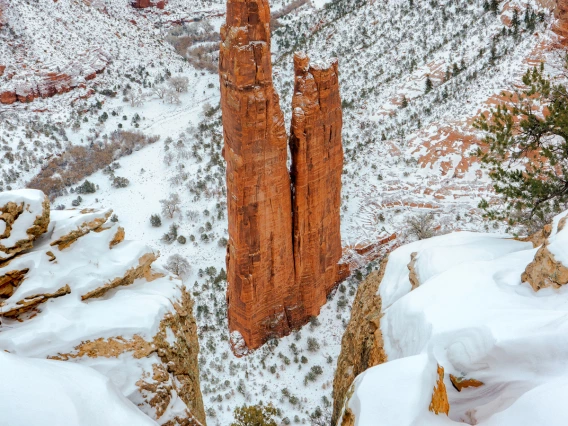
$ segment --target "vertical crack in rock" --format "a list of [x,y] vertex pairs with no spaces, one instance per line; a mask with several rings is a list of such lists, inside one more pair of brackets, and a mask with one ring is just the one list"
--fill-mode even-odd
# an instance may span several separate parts
[[292,106],[293,111],[290,135],[290,150],[292,155],[293,213],[293,233],[295,276],[300,292],[304,318],[317,315],[326,301],[326,297],[338,280],[339,276],[338,264],[342,255],[340,228],[341,184],[341,176],[343,168],[343,152],[341,135],[342,127],[342,115],[338,76],[338,63],[335,58],[327,65],[311,65],[308,56],[303,53],[296,53],[294,57],[295,85]]

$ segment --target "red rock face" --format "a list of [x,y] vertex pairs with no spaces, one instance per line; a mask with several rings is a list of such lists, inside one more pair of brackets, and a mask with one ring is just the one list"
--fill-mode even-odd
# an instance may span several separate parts
[[325,67],[310,65],[308,56],[297,52],[294,58],[295,78],[295,86],[292,104],[293,113],[291,126],[290,147],[292,156],[293,214],[295,275],[302,297],[303,314],[308,317],[318,315],[321,306],[325,304],[327,295],[339,279],[338,263],[342,256],[340,228],[341,176],[343,168],[342,127],[342,115],[339,88],[337,59]]
[[279,99],[272,85],[269,20],[270,14],[267,0],[229,0],[227,4],[227,20],[221,30],[220,59],[220,81],[225,145],[223,151],[227,166],[229,240],[227,252],[229,327],[231,331],[239,331],[249,348],[259,347],[271,336],[281,336],[288,333],[292,326],[288,314],[296,306],[292,244],[291,191],[289,174],[286,166],[287,144],[283,116],[279,106]]
[[61,72],[22,70],[18,70],[13,76],[8,75],[9,79],[7,83],[0,88],[0,103],[5,104],[11,104],[18,101],[24,103],[31,102],[38,97],[45,98],[68,92],[75,88],[84,86],[84,80],[90,80],[96,77],[96,75],[104,71],[109,60],[106,54],[98,50],[80,55],[73,61],[66,65]]
[[5,91],[7,92],[4,92],[0,93],[0,103],[5,104],[12,104],[16,102],[17,101],[17,97],[15,92]]
[[132,7],[137,8],[147,8],[152,6],[150,0],[135,0],[131,2]]
[[554,11],[554,15],[557,20],[553,27],[553,31],[557,33],[565,42],[568,40],[568,0],[558,0]]
[[[270,46],[270,13],[267,0],[227,0],[226,24],[221,28],[220,61],[221,102],[225,145],[223,151],[227,166],[229,240],[227,250],[228,312],[229,328],[232,333],[238,331],[249,349],[258,348],[271,337],[280,337],[301,326],[318,313],[339,276],[345,277],[347,270],[336,265],[341,256],[341,240],[339,232],[339,210],[343,155],[341,143],[341,114],[336,62],[328,69],[309,67],[306,62],[301,70],[297,68],[296,89],[301,91],[293,97],[295,110],[292,128],[293,175],[295,194],[292,199],[290,174],[287,169],[287,142],[283,117],[272,81]],[[241,355],[241,341],[232,334],[233,351]]]
[[143,8],[156,7],[159,9],[164,9],[166,2],[167,4],[166,0],[159,0],[155,3],[154,3],[150,0],[132,0],[131,2],[131,6],[135,8]]

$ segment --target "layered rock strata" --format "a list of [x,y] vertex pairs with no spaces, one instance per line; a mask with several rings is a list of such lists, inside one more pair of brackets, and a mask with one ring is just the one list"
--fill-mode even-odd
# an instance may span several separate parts
[[249,348],[256,348],[265,342],[268,337],[285,335],[293,327],[291,310],[297,306],[292,245],[291,192],[289,174],[287,168],[287,144],[283,115],[279,106],[279,98],[273,87],[270,50],[269,6],[267,0],[228,0],[227,5],[227,20],[221,29],[220,70],[221,102],[225,143],[223,153],[227,166],[227,176],[229,239],[226,258],[228,278],[229,329],[240,333]]
[[342,125],[342,115],[338,75],[338,64],[336,58],[327,65],[311,65],[308,56],[302,53],[296,53],[294,57],[295,85],[292,103],[292,118],[290,136],[290,149],[292,157],[292,167],[291,172],[293,191],[292,207],[293,211],[293,231],[295,279],[300,291],[304,316],[318,315],[321,306],[325,304],[327,296],[337,281],[340,273],[338,265],[342,255],[340,228],[341,184],[341,176],[343,168]]
[[[192,313],[193,302],[189,293],[178,278],[153,263],[159,255],[143,244],[125,240],[125,230],[109,219],[112,211],[75,210],[51,211],[45,195],[38,190],[4,191],[0,197],[4,207],[0,222],[6,231],[1,243],[8,248],[17,247],[21,250],[0,264],[0,353],[6,351],[24,361],[31,358],[67,361],[90,367],[108,378],[124,400],[129,399],[133,410],[141,409],[149,423],[170,426],[205,425],[205,415],[199,383],[197,327]],[[46,407],[28,395],[10,394],[14,399],[23,398],[41,411]],[[16,244],[5,242],[11,236],[17,236]]]
[[91,80],[104,71],[111,58],[108,54],[99,49],[78,54],[76,59],[72,60],[59,70],[47,69],[36,70],[30,69],[17,69],[13,65],[7,69],[4,65],[5,73],[9,73],[5,83],[0,82],[0,104],[12,104],[16,102],[27,103],[37,98],[46,98],[68,92],[79,87],[85,87],[86,81]]
[[340,192],[343,157],[341,142],[341,113],[337,66],[336,60],[328,67],[310,66],[306,55],[296,55],[296,88],[290,145],[292,153],[292,183],[287,167],[287,143],[283,115],[279,106],[279,98],[273,86],[270,47],[270,13],[267,0],[228,0],[227,5],[227,19],[221,30],[220,69],[221,102],[225,144],[223,152],[227,165],[229,240],[227,248],[228,313],[233,349],[238,354],[259,347],[270,338],[282,336],[306,323],[311,316],[317,315],[329,292],[341,277],[349,273],[345,267],[337,267],[342,253],[339,225]]

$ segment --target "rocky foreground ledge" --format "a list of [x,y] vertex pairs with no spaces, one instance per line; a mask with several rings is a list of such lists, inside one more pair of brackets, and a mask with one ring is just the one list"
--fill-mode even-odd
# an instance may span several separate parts
[[568,339],[568,228],[566,224],[568,211],[558,216],[540,235],[535,245],[501,235],[460,232],[420,241],[400,247],[384,260],[379,272],[372,274],[359,288],[353,307],[351,320],[344,335],[334,383],[334,425],[391,426],[468,424],[473,425],[564,425],[568,423],[568,407],[563,401],[568,391]]
[[45,424],[45,418],[58,425],[160,424],[169,426],[206,424],[200,388],[197,358],[199,349],[192,310],[193,302],[180,279],[153,264],[159,255],[143,244],[125,240],[125,231],[118,222],[110,220],[112,211],[74,210],[50,210],[48,200],[40,190],[21,190],[0,193],[0,368],[0,406],[5,424]]

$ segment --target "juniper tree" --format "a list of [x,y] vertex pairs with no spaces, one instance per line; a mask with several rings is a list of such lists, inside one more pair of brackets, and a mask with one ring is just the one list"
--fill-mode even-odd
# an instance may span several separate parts
[[433,84],[429,76],[427,76],[425,83],[425,92],[426,94],[430,92],[432,90],[433,86]]
[[[510,100],[517,99],[513,106],[505,103],[500,105],[487,116],[482,114],[475,122],[474,126],[486,132],[484,139],[485,148],[478,148],[475,153],[489,172],[496,193],[502,196],[502,202],[496,205],[484,199],[480,204],[487,218],[497,220],[507,220],[511,225],[518,223],[528,225],[529,229],[549,220],[552,215],[566,208],[568,204],[568,92],[566,86],[552,83],[544,73],[544,63],[539,68],[535,67],[527,71],[523,78],[526,89],[517,92]],[[538,106],[547,106],[547,114],[543,115],[539,111]],[[565,60],[565,67],[568,67],[568,56]]]

